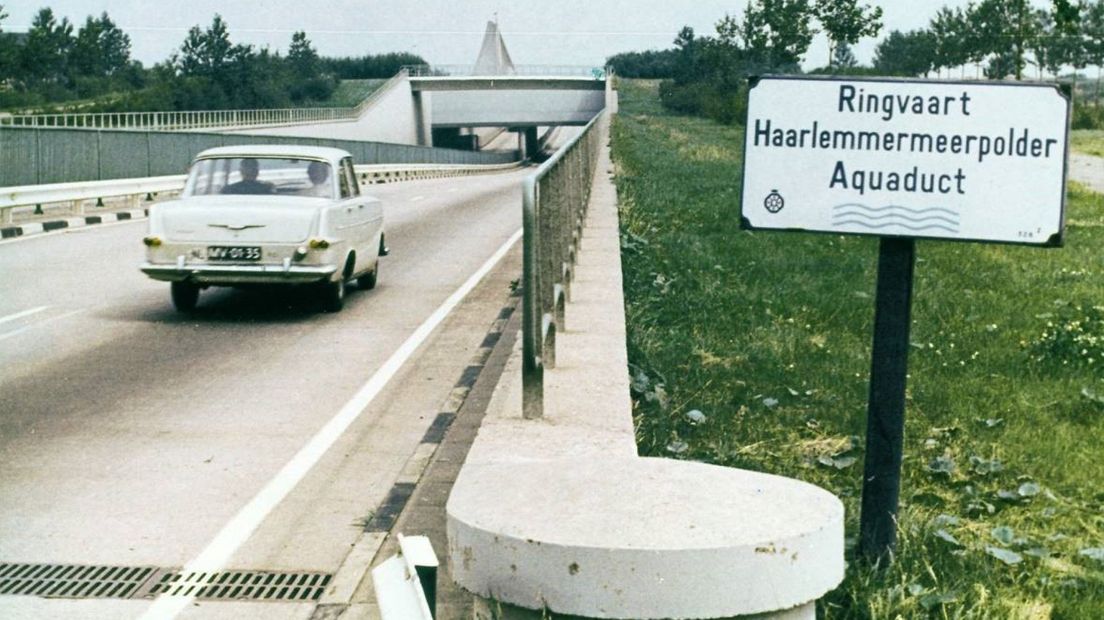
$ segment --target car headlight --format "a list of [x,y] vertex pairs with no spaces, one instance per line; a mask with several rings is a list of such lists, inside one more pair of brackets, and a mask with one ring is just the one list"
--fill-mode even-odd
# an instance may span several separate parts
[[314,238],[309,241],[309,246],[313,249],[326,249],[330,247],[330,243],[328,240],[320,238]]

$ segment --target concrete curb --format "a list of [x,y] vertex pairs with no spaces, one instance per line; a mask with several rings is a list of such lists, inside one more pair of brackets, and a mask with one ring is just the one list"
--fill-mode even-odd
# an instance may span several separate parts
[[98,224],[132,220],[140,220],[148,217],[148,209],[116,211],[100,215],[77,217],[29,223],[19,225],[0,228],[0,239],[12,239],[61,230],[84,227]]
[[461,409],[465,406],[478,378],[487,365],[511,318],[515,314],[516,298],[510,298],[510,303],[500,310],[498,317],[492,322],[480,347],[472,354],[465,369],[448,395],[438,408],[439,412],[413,453],[409,457],[390,491],[365,524],[359,537],[335,574],[334,578],[319,601],[319,609],[342,611],[354,604],[356,592],[363,587],[375,559],[390,537],[398,533],[396,526],[405,515],[406,508],[417,497],[419,484],[423,483],[429,469],[453,424],[461,416]]

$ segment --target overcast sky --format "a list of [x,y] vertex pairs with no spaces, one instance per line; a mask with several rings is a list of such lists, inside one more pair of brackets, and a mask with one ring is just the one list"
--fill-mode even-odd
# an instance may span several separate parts
[[[29,26],[36,11],[46,5],[78,26],[89,16],[105,12],[132,37],[132,55],[147,65],[163,60],[179,48],[189,27],[196,25],[206,28],[217,12],[228,22],[232,41],[285,52],[293,31],[304,30],[322,56],[353,56],[394,51],[411,51],[436,64],[474,64],[486,23],[496,15],[514,64],[598,65],[617,52],[669,48],[678,30],[686,24],[702,34],[714,34],[714,24],[727,13],[741,13],[747,0],[328,0],[324,1],[290,0],[190,0],[182,1],[146,0],[0,0],[10,16],[4,23],[5,30],[22,30]],[[963,6],[967,0],[885,0],[871,3],[884,8],[884,34],[893,29],[908,30],[923,27],[941,5]],[[827,62],[827,43],[819,36],[807,56],[807,66],[818,66]],[[866,40],[855,49],[860,62],[870,63],[876,41]],[[1050,4],[1045,0],[1033,0],[1041,6]]]

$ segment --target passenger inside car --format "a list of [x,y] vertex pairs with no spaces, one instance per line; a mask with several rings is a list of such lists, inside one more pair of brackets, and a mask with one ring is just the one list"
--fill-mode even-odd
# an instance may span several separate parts
[[299,192],[300,195],[309,196],[332,198],[333,194],[332,186],[330,182],[330,178],[329,165],[323,162],[314,161],[310,163],[307,169],[307,174],[311,182],[311,186]]

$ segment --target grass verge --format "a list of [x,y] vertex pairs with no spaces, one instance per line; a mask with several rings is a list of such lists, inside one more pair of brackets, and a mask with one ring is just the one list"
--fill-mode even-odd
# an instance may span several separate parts
[[354,107],[360,104],[386,81],[381,79],[365,79],[361,80],[342,80],[335,91],[328,100],[319,104],[324,107]]
[[1104,130],[1075,130],[1070,132],[1070,136],[1071,150],[1084,154],[1093,155],[1099,157],[1104,157]]
[[[1066,248],[1056,249],[924,241],[918,242],[898,555],[888,570],[872,570],[850,556],[845,582],[819,603],[822,618],[1104,618],[1104,378],[1104,197],[1070,185]],[[674,116],[661,109],[655,82],[621,81],[621,110],[612,128],[620,206],[628,344],[638,443],[642,454],[695,460],[795,477],[839,494],[846,506],[849,549],[857,530],[872,328],[877,241],[869,238],[739,230],[742,129],[695,118]]]

